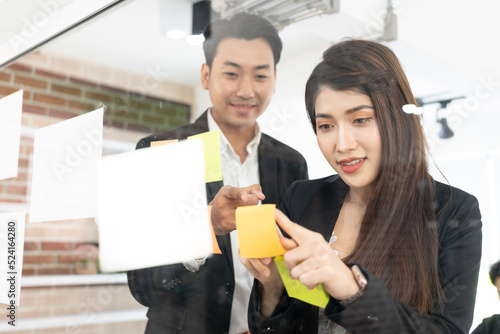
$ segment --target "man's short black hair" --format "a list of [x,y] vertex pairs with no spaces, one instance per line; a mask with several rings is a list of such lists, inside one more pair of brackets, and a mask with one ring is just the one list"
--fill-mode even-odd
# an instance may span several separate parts
[[282,49],[282,42],[278,34],[278,30],[268,21],[261,16],[245,13],[239,13],[228,19],[223,19],[215,21],[206,27],[204,33],[205,40],[203,47],[207,65],[211,68],[215,56],[219,45],[223,39],[228,38],[244,39],[249,41],[261,38],[265,40],[270,46],[272,50],[274,59],[274,67],[279,62]]
[[500,261],[494,263],[490,268],[489,274],[492,284],[495,285],[495,282],[498,277],[500,277]]

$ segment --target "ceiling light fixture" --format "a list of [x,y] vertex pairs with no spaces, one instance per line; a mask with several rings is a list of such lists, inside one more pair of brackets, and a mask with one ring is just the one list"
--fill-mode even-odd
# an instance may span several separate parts
[[448,125],[447,120],[446,118],[441,118],[439,121],[440,124],[441,122],[441,128],[438,135],[440,139],[446,139],[450,138],[454,136],[454,133]]
[[423,98],[416,98],[420,106],[437,103],[439,103],[439,107],[436,111],[436,122],[440,124],[441,128],[438,133],[438,137],[442,139],[446,139],[450,138],[454,136],[454,132],[448,125],[446,117],[440,117],[440,111],[445,110],[452,101],[465,98],[463,95],[458,97],[448,98],[439,100],[429,101],[424,101]]
[[162,34],[164,34],[168,37],[176,40],[185,38],[191,31],[192,27],[192,3],[184,0],[160,0],[160,27]]
[[392,0],[388,0],[387,5],[387,12],[384,21],[384,29],[382,37],[379,39],[382,41],[387,41],[385,42],[393,41],[397,39],[397,17],[395,13],[394,12],[393,7]]
[[192,45],[202,45],[205,40],[203,34],[199,34],[197,35],[190,35],[186,37],[186,42],[187,42]]
[[446,109],[448,105],[454,99],[449,99],[445,100],[438,101],[441,107],[436,110],[436,122],[440,123],[441,124],[441,128],[438,135],[440,139],[446,139],[450,138],[454,136],[454,132],[452,130],[448,125],[447,120],[445,117],[440,118],[439,115],[439,111],[442,110]]
[[222,18],[228,18],[239,12],[246,12],[259,15],[267,19],[279,29],[281,29],[290,24],[318,15],[335,13],[339,11],[339,0],[212,0],[212,8],[215,12],[219,13]]

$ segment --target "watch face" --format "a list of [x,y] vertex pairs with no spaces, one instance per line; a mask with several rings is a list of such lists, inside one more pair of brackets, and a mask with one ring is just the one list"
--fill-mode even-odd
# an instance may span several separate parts
[[357,265],[353,265],[351,269],[356,280],[361,289],[363,290],[365,289],[368,282],[367,281],[367,280]]

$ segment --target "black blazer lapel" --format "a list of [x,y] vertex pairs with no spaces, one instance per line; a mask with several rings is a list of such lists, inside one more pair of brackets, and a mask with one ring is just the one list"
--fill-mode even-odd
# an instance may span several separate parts
[[197,133],[201,133],[208,132],[209,130],[208,126],[208,122],[207,113],[209,112],[208,108],[201,116],[196,119],[194,123],[190,126],[192,130]]
[[326,241],[329,241],[332,232],[336,222],[348,188],[342,180],[336,175],[328,179],[319,190],[315,192],[308,202],[309,203],[300,220],[300,225],[304,226],[311,230],[316,231],[322,234]]
[[277,159],[270,148],[265,136],[262,136],[261,141],[258,147],[258,154],[259,172],[260,184],[263,190],[266,197],[263,201],[264,204],[269,203],[280,203],[281,199],[282,198],[278,198],[278,186],[277,181],[280,176],[278,175],[277,170]]

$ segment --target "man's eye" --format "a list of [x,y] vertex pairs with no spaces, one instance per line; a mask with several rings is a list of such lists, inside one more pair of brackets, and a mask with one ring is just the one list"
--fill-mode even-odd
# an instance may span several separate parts
[[228,77],[232,77],[230,78],[236,77],[236,73],[230,72],[225,72],[224,75]]
[[268,76],[266,75],[257,75],[257,77],[256,75],[257,79],[262,80],[264,80],[268,78]]
[[326,131],[333,128],[333,125],[329,124],[322,124],[318,126],[318,130],[322,131]]

